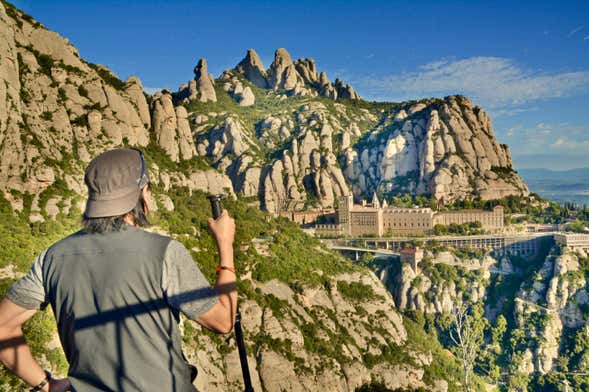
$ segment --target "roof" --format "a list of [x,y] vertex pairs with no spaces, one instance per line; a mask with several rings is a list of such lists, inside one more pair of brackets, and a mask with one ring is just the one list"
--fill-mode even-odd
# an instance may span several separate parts
[[400,250],[400,253],[405,254],[415,254],[419,252],[421,250],[418,248],[405,248]]

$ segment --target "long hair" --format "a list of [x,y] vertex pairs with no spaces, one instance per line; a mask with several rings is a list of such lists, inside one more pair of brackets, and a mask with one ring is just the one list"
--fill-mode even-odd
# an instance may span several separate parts
[[128,224],[125,220],[125,215],[130,214],[134,223],[141,227],[146,227],[150,225],[145,212],[146,208],[146,203],[143,196],[142,192],[134,208],[130,211],[124,214],[116,216],[107,217],[91,218],[83,214],[82,221],[82,225],[85,232],[90,234],[97,233],[116,232],[126,230]]

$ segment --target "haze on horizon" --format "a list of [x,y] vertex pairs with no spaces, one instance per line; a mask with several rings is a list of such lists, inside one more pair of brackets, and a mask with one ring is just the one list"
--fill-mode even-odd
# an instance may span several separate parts
[[257,50],[267,68],[271,64],[275,48],[285,47],[294,58],[312,57],[332,81],[337,77],[351,83],[365,100],[397,101],[455,94],[466,95],[491,114],[498,140],[510,146],[516,169],[541,168],[560,170],[589,166],[589,84],[589,2],[550,2],[475,4],[424,2],[418,5],[407,3],[340,1],[311,2],[223,1],[210,2],[170,1],[87,2],[60,0],[48,2],[18,0],[15,5],[70,40],[88,60],[106,65],[123,78],[133,75],[139,76],[147,88],[177,87],[192,77],[192,69],[201,56],[208,60],[210,72],[216,76],[239,62],[249,47]]

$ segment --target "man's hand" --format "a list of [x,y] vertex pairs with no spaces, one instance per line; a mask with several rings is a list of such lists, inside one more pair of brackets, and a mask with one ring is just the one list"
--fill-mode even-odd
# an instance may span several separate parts
[[[235,322],[235,318],[237,306],[237,296],[236,273],[232,271],[224,269],[218,272],[217,281],[215,287],[218,293],[218,297],[219,301],[207,312],[198,318],[196,321],[207,328],[218,333],[229,333],[232,329]],[[235,230],[235,223],[233,219],[229,217],[228,213],[225,209],[217,220],[211,218],[208,222],[211,230],[217,242],[220,257],[219,262],[221,266],[230,267],[234,267],[233,252],[233,245]]]
[[49,384],[49,387],[48,392],[66,392],[71,390],[71,383],[69,379],[65,378],[66,379],[52,379]]
[[217,242],[220,252],[223,252],[232,248],[235,232],[235,221],[228,214],[227,210],[223,210],[221,215],[218,219],[209,218],[208,223],[211,230]]

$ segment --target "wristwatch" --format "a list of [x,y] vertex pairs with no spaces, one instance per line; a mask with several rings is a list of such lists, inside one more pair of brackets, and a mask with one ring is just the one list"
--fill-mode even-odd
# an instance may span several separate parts
[[52,374],[48,370],[44,370],[46,376],[37,386],[33,387],[28,391],[32,392],[38,392],[42,390],[52,379]]

